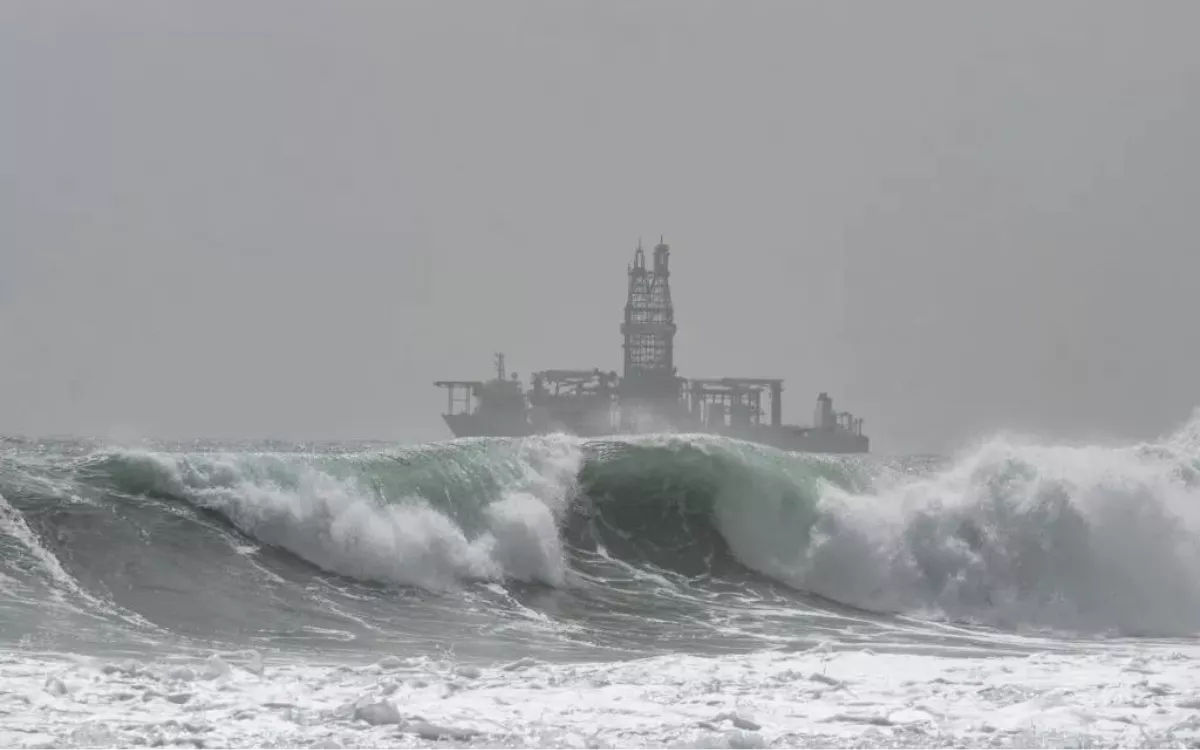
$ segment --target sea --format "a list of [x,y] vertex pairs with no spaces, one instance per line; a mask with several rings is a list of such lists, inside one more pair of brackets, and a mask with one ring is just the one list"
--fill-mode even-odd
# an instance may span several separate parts
[[585,439],[565,435],[464,439],[417,445],[0,439],[0,747],[1009,747],[1200,746],[1200,417],[1158,441],[1120,445],[1077,445],[1001,434],[939,457],[796,455],[716,436],[671,434]]

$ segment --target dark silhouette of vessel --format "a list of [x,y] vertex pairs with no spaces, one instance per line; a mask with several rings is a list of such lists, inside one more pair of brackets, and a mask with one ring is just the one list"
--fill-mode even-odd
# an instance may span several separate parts
[[[628,271],[629,289],[622,331],[624,338],[624,374],[591,370],[542,370],[531,375],[531,387],[526,391],[516,373],[506,374],[504,354],[496,354],[496,377],[486,381],[438,381],[435,385],[448,391],[448,409],[443,418],[455,437],[518,436],[564,432],[586,437],[654,432],[681,432],[717,434],[756,442],[789,451],[824,453],[867,453],[870,444],[861,420],[846,412],[834,412],[832,400],[826,393],[819,394],[812,426],[782,424],[782,379],[733,377],[688,379],[678,376],[673,359],[673,339],[676,329],[669,285],[669,246],[661,241],[654,249],[650,268],[640,243]],[[764,403],[768,406],[769,418],[764,420]]]

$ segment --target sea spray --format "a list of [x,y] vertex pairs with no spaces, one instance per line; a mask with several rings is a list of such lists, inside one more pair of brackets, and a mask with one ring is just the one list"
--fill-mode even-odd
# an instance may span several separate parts
[[112,484],[116,489],[178,499],[218,513],[254,540],[285,549],[325,570],[355,578],[439,590],[452,589],[461,581],[515,579],[560,585],[564,566],[558,530],[559,517],[568,506],[581,454],[574,439],[564,438],[518,443],[469,444],[448,456],[438,447],[429,452],[403,450],[393,455],[355,456],[335,458],[273,454],[180,454],[140,451],[109,452],[83,462],[93,480]]
[[764,512],[731,496],[722,497],[722,507],[740,509],[717,513],[734,554],[745,563],[788,584],[850,605],[878,611],[929,612],[1006,627],[1033,626],[1130,633],[1187,634],[1200,630],[1200,491],[1192,479],[1196,458],[1189,447],[1169,440],[1157,446],[1107,447],[1049,446],[997,439],[934,474],[878,483],[870,492],[854,491],[823,481],[815,505],[816,515],[793,527],[805,544],[789,543],[777,511]]

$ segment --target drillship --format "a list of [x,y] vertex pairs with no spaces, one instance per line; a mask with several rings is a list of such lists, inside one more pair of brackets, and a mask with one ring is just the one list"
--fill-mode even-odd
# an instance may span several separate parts
[[[620,378],[615,371],[555,369],[532,373],[530,389],[525,389],[516,373],[506,374],[504,354],[495,355],[496,377],[487,381],[437,381],[435,386],[448,390],[448,411],[442,416],[455,437],[494,436],[522,436],[564,432],[586,437],[654,432],[716,433],[771,446],[787,451],[822,453],[867,453],[869,442],[860,419],[847,412],[835,412],[828,393],[819,393],[812,426],[783,424],[782,379],[757,377],[685,378],[678,375],[674,362],[673,338],[676,332],[669,282],[670,247],[661,241],[654,249],[649,267],[640,242],[628,271],[628,297],[621,329],[624,339],[624,371]],[[764,421],[764,404],[768,405],[769,419]]]

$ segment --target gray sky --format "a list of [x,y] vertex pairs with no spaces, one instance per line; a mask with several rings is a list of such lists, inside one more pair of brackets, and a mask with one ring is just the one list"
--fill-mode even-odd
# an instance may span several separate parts
[[940,451],[1002,427],[1074,437],[1153,437],[1185,419],[1200,399],[1196,290],[1200,277],[1200,44],[1200,2],[670,2],[59,2],[6,0],[0,13],[0,433],[423,439],[446,437],[435,379],[487,377],[497,348],[518,372],[555,367],[618,367],[626,266],[638,236],[671,242],[679,370],[687,376],[768,375],[787,378],[786,418],[807,423],[817,390],[862,416],[879,452]]

